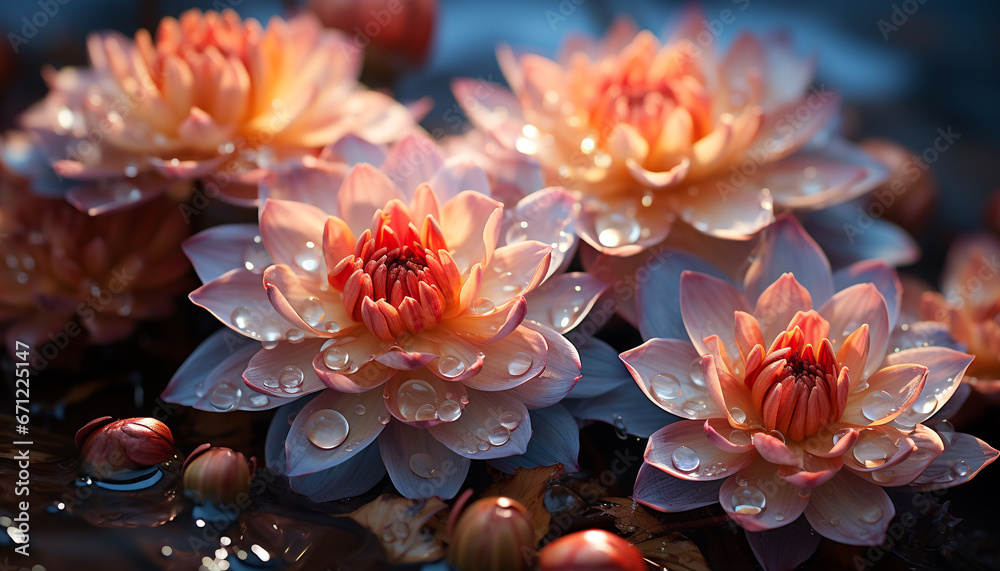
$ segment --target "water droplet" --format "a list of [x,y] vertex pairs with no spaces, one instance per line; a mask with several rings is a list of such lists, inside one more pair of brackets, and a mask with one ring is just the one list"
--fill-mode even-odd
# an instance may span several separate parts
[[873,480],[879,483],[890,483],[896,480],[897,476],[894,470],[890,469],[885,469],[881,470],[876,470],[870,473]]
[[288,365],[280,373],[278,379],[280,387],[284,392],[293,394],[301,391],[304,378],[303,372],[296,365]]
[[300,342],[304,339],[305,335],[304,330],[293,328],[286,331],[285,335],[285,339],[291,343],[296,343]]
[[701,358],[699,357],[692,361],[689,367],[689,374],[693,383],[697,386],[702,387],[706,386],[702,366]]
[[[484,441],[480,441],[478,444],[477,448],[481,451],[485,451],[489,449],[490,448],[490,444],[488,442]],[[474,450],[471,451],[474,452]]]
[[560,330],[566,330],[575,324],[585,309],[588,301],[581,291],[577,291],[573,289],[568,289],[553,300],[550,310],[550,318],[555,327]]
[[279,387],[279,384],[277,378],[271,375],[266,375],[263,380],[262,383],[265,388],[271,389],[275,389]]
[[239,306],[232,311],[231,318],[231,322],[233,326],[242,331],[248,331],[250,323],[251,315],[248,309],[244,306]]
[[378,419],[381,424],[385,425],[389,423],[391,419],[391,415],[387,414],[383,414],[378,416]]
[[310,297],[300,303],[298,311],[300,317],[311,327],[316,327],[322,321],[325,314],[325,309],[323,304],[318,298]]
[[466,370],[466,365],[460,358],[450,355],[445,355],[438,358],[437,365],[440,373],[444,378],[453,379],[463,374]]
[[330,320],[323,323],[321,329],[329,333],[335,333],[339,331],[339,324],[335,321]]
[[242,393],[241,389],[232,383],[227,382],[223,382],[218,384],[213,388],[209,398],[209,401],[213,408],[220,412],[226,412],[235,409],[239,404]]
[[324,365],[328,368],[335,371],[342,371],[348,368],[350,361],[350,354],[345,348],[335,345],[329,341],[324,344],[325,346],[322,350]]
[[195,392],[196,396],[200,398],[203,397],[206,392],[206,388],[204,382],[198,382],[195,387]]
[[441,421],[450,422],[457,420],[461,416],[462,410],[460,404],[456,401],[448,399],[441,402],[437,408],[437,416]]
[[133,160],[128,162],[124,169],[124,173],[126,177],[133,178],[137,176],[139,171],[137,163]]
[[319,448],[328,449],[336,448],[346,440],[349,432],[350,426],[347,420],[340,412],[330,409],[321,409],[311,414],[306,422],[305,431],[310,441]]
[[488,438],[489,443],[494,446],[501,446],[506,443],[507,443],[510,437],[510,430],[503,426],[496,426],[489,431]]
[[684,402],[681,408],[685,414],[693,416],[697,415],[707,410],[708,405],[704,399],[700,398],[693,398]]
[[893,453],[897,452],[897,447],[892,438],[880,430],[868,428],[862,431],[853,447],[853,454],[856,460],[863,466],[867,468],[875,468],[883,465]]
[[667,373],[657,373],[652,376],[650,380],[650,386],[654,395],[660,402],[667,403],[681,395],[681,387],[679,381],[674,375]]
[[477,315],[482,315],[491,313],[495,308],[495,304],[489,298],[478,298],[471,303],[469,309],[470,312]]
[[528,226],[527,222],[522,220],[522,221],[511,225],[506,234],[506,244],[511,245],[529,239],[529,234],[527,230]]
[[773,517],[775,521],[780,522],[781,522],[785,520],[785,515],[780,512],[776,512]]
[[741,409],[737,407],[734,407],[729,410],[729,414],[732,418],[732,420],[738,424],[744,423],[746,419],[746,413]]
[[881,520],[884,514],[882,509],[877,504],[872,504],[862,507],[863,510],[861,516],[862,521],[869,523],[875,523]]
[[839,518],[835,517],[831,517],[828,522],[828,523],[831,527],[835,527],[839,526],[840,522]]
[[250,403],[254,406],[259,407],[265,406],[269,404],[268,396],[258,393],[252,395],[249,399]]
[[934,425],[933,429],[937,432],[945,445],[947,447],[954,443],[957,436],[953,425],[949,421],[945,420]]
[[730,442],[738,446],[747,446],[752,444],[752,438],[750,433],[744,430],[737,430],[730,431],[729,438]]
[[413,473],[420,477],[429,479],[437,476],[438,463],[433,457],[425,453],[415,453],[410,457],[409,466]]
[[866,418],[873,421],[880,420],[895,411],[895,404],[894,400],[890,394],[883,390],[878,390],[872,392],[865,396],[862,402],[862,411]]
[[302,250],[293,256],[293,262],[305,271],[315,271],[319,266],[319,260],[315,245],[311,242],[307,242],[305,249]]
[[937,398],[934,394],[920,395],[911,407],[913,411],[920,414],[929,414],[934,410],[938,402]]
[[638,223],[632,218],[623,213],[613,212],[599,216],[595,222],[595,229],[598,235],[598,242],[605,247],[617,247],[634,243],[638,240],[641,234],[641,229]]
[[464,406],[469,404],[469,400],[468,396],[464,395],[459,398],[459,402]]
[[787,442],[786,441],[785,436],[783,433],[776,429],[769,431],[769,435],[779,440],[783,443]]
[[686,446],[679,446],[673,450],[671,456],[672,462],[675,468],[683,472],[690,472],[697,469],[700,464],[700,459],[696,451]]
[[513,354],[508,365],[508,373],[512,376],[519,376],[524,374],[530,370],[533,361],[532,356],[524,352],[518,352]]
[[759,489],[751,485],[739,488],[733,493],[732,500],[732,508],[734,512],[740,514],[753,515],[761,513],[766,507],[766,499],[763,493]]
[[[431,384],[424,380],[418,379],[412,379],[401,384],[397,392],[397,401],[400,414],[407,420],[428,420],[433,419],[437,408],[437,393]],[[430,413],[428,418],[427,412],[428,408]]]
[[521,419],[517,413],[513,411],[505,411],[498,418],[500,425],[512,431],[518,427]]
[[952,465],[951,470],[952,475],[956,478],[961,478],[966,476],[969,472],[969,467],[968,463],[964,460],[960,459]]
[[360,415],[358,416],[364,415],[366,411],[366,408],[363,404],[359,404],[354,407],[355,414]]

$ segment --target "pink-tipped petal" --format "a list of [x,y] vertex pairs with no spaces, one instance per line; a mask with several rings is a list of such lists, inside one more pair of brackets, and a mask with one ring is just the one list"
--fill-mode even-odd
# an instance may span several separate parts
[[[477,459],[499,458],[525,453],[531,434],[531,425],[528,411],[520,401],[504,392],[484,392],[469,390],[469,401],[458,420],[439,424],[428,429],[435,438],[454,452],[462,456]],[[500,417],[508,412],[512,412],[518,418],[518,424],[511,430],[500,424]],[[486,450],[482,450],[481,443],[489,445]]]
[[295,268],[296,272],[311,275],[318,279],[322,276],[322,254],[320,247],[328,215],[317,207],[311,205],[289,201],[268,199],[260,215],[260,234],[267,252],[275,263],[288,265]]
[[340,216],[347,224],[355,236],[361,236],[370,225],[374,214],[377,210],[382,208],[393,199],[405,200],[405,196],[395,184],[382,172],[367,163],[360,163],[350,168],[337,194]]
[[529,382],[523,383],[507,392],[525,404],[526,408],[533,409],[551,406],[563,400],[576,384],[581,375],[581,357],[575,346],[555,331],[540,324],[525,322],[522,327],[530,329],[544,336],[547,347],[547,353],[545,357],[545,367],[541,374]]
[[452,249],[452,253],[460,272],[464,272],[475,263],[481,263],[487,268],[498,242],[503,205],[487,196],[473,191],[464,191],[441,206],[441,226],[446,241]]
[[792,273],[798,282],[810,293],[814,306],[822,305],[833,293],[833,281],[829,262],[818,245],[805,231],[797,220],[790,216],[782,216],[762,233],[761,240],[754,254],[754,261],[746,272],[744,280],[746,296],[753,301],[784,273]]
[[777,466],[758,458],[737,473],[726,479],[719,491],[720,504],[732,520],[748,531],[762,531],[787,525],[797,519],[809,502],[800,489],[790,484],[778,476]]
[[[258,268],[253,262],[249,262],[246,257],[248,252],[256,253],[258,249],[263,250],[262,246],[255,243],[254,238],[259,237],[259,227],[255,224],[234,224],[216,226],[203,231],[185,240],[182,246],[184,252],[191,261],[200,280],[205,284],[229,271],[237,268],[263,270],[263,267]],[[251,264],[253,268],[246,268],[247,263]]]
[[864,390],[852,393],[848,398],[844,414],[839,420],[843,423],[853,424],[862,426],[885,424],[896,418],[913,403],[924,386],[928,369],[922,365],[903,364],[901,365],[891,365],[881,369],[867,379],[868,386]]
[[650,437],[644,456],[645,462],[667,472],[676,477],[688,480],[715,480],[728,477],[750,464],[758,456],[755,452],[739,453],[726,452],[713,445],[704,431],[704,422],[683,420],[666,426],[656,432]]
[[812,309],[812,299],[809,291],[797,281],[791,273],[785,273],[763,291],[758,298],[754,311],[754,315],[760,324],[764,339],[768,345],[777,335],[788,328],[790,322],[795,315],[800,312],[806,312]]
[[[834,351],[838,350],[842,342],[854,331],[863,324],[867,324],[869,328],[870,343],[869,354],[863,375],[868,377],[878,369],[888,346],[890,327],[888,309],[885,301],[878,289],[872,284],[859,284],[842,290],[833,296],[819,309],[819,313],[830,322],[831,341]],[[852,372],[852,386],[857,378]]]
[[895,513],[895,509],[888,496],[882,488],[860,478],[849,471],[844,470],[831,480],[814,490],[804,514],[817,533],[836,542],[852,545],[879,545],[885,541],[886,530]]
[[717,407],[704,384],[703,378],[702,360],[697,350],[688,342],[675,339],[651,339],[639,347],[622,353],[620,357],[639,386],[652,402],[668,412],[689,419],[704,419],[725,416],[724,412]]
[[274,340],[283,339],[287,331],[293,327],[288,321],[275,311],[267,297],[263,284],[262,276],[243,269],[234,269],[200,287],[189,295],[192,302],[208,310],[223,323],[239,333],[258,340]]
[[608,284],[585,272],[573,272],[552,277],[533,290],[528,297],[528,307],[526,319],[541,323],[561,333],[566,333],[581,323],[588,315],[600,297],[609,288]]
[[254,390],[270,396],[283,397],[299,396],[326,388],[312,369],[312,360],[322,344],[322,340],[305,340],[300,343],[279,342],[273,349],[261,349],[251,358],[243,372],[243,381]]
[[[750,312],[747,301],[737,289],[723,280],[694,272],[686,271],[681,274],[680,292],[681,312],[685,327],[698,353],[704,355],[711,351],[704,341],[707,336],[718,335],[727,350],[735,352],[738,346],[734,337],[734,321],[735,311]],[[730,360],[735,357],[734,353],[729,355]]]
[[896,325],[900,311],[903,292],[903,287],[894,268],[882,260],[873,259],[860,261],[838,270],[834,274],[834,284],[837,291],[862,283],[873,283],[886,301],[889,314],[889,321],[891,325]]
[[918,347],[890,353],[886,358],[885,365],[892,365],[912,363],[927,367],[928,373],[923,387],[911,406],[902,412],[893,422],[893,426],[905,430],[917,425],[932,417],[946,405],[960,385],[966,370],[973,360],[973,356],[949,348],[933,347]]
[[917,446],[917,450],[908,455],[905,459],[893,465],[871,471],[854,471],[855,474],[878,485],[885,487],[891,487],[902,486],[910,484],[922,474],[945,450],[945,444],[937,432],[923,425],[919,425],[906,436]]
[[1000,452],[981,440],[969,434],[959,433],[947,446],[946,450],[931,463],[910,486],[911,490],[919,492],[948,488],[968,481],[980,472],[983,468],[996,460]]
[[551,257],[551,247],[536,241],[525,241],[495,249],[493,256],[493,263],[484,269],[482,281],[479,292],[479,297],[491,300],[497,307],[517,296],[522,296],[534,290],[545,278]]

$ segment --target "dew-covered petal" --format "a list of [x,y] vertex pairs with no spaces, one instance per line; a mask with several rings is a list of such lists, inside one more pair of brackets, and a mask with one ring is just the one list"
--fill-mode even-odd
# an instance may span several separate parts
[[[853,470],[856,475],[883,487],[891,487],[907,485],[911,483],[923,473],[931,463],[945,451],[945,444],[937,432],[923,425],[917,425],[907,436],[918,448],[901,461],[892,465],[870,471]],[[953,472],[948,472],[949,478]]]
[[[335,466],[349,459],[374,441],[385,427],[379,419],[384,408],[382,390],[373,390],[363,393],[341,393],[327,389],[310,401],[295,417],[285,441],[285,449],[287,457],[287,476],[298,476],[315,472]],[[347,431],[342,440],[331,448],[321,447],[316,442],[328,446],[339,438],[338,432],[346,426]],[[365,410],[364,414],[358,415],[356,410]],[[338,420],[344,420],[346,424],[338,424]]]
[[732,520],[748,531],[763,531],[787,525],[799,518],[809,501],[799,489],[778,476],[778,467],[759,458],[725,480],[719,490],[719,498],[720,504]]
[[[576,347],[557,332],[538,323],[525,321],[522,326],[543,336],[547,347],[544,370],[538,376],[507,391],[509,395],[518,399],[529,409],[548,407],[561,401],[572,389],[581,376],[581,361]],[[526,361],[524,355],[508,361],[508,375],[513,364],[516,372],[524,368]]]
[[652,339],[638,347],[621,354],[621,359],[641,389],[654,404],[672,414],[691,419],[702,419],[725,416],[724,412],[718,408],[706,388],[701,356],[691,343],[675,339]]
[[968,434],[958,433],[947,446],[946,450],[931,463],[910,486],[911,490],[919,492],[948,488],[965,482],[971,479],[980,472],[983,468],[996,460],[1000,452],[976,437]]
[[863,479],[846,470],[842,470],[837,476],[814,490],[805,511],[806,518],[817,533],[836,542],[852,545],[878,545],[884,542],[886,530],[895,513],[895,509],[888,496],[882,488]]
[[585,272],[572,272],[551,277],[533,290],[527,297],[528,305],[526,318],[544,324],[562,334],[570,331],[582,322],[609,286],[601,280]]
[[[458,420],[439,424],[428,429],[434,437],[457,454],[474,459],[493,459],[525,453],[531,434],[531,423],[527,408],[517,399],[509,395],[508,391],[488,392],[469,390],[469,401]],[[519,421],[514,429],[506,428],[501,421],[501,416],[510,411]],[[482,450],[481,444],[489,445],[486,450]],[[488,436],[485,440],[480,437],[484,435]]]
[[321,390],[326,387],[312,369],[312,361],[322,344],[322,340],[309,339],[296,344],[280,341],[273,349],[260,349],[249,361],[243,375],[244,382],[258,392],[277,397],[297,396]]
[[283,339],[287,331],[293,327],[290,323],[275,311],[267,297],[263,284],[262,276],[244,269],[234,269],[196,289],[189,296],[192,302],[206,309],[224,324],[239,333],[260,340],[273,341]]
[[867,379],[868,387],[849,395],[844,413],[838,421],[862,426],[884,424],[896,418],[911,406],[924,386],[928,369],[922,365],[903,364],[899,365],[891,365],[879,370]]
[[401,495],[413,499],[423,499],[435,496],[446,499],[454,497],[461,488],[469,469],[471,461],[467,458],[457,455],[434,438],[427,430],[413,427],[401,422],[391,421],[379,436],[378,445],[385,468],[394,485]]
[[792,273],[797,281],[809,292],[814,306],[822,305],[833,293],[833,281],[829,262],[821,249],[793,216],[783,216],[762,232],[761,239],[753,254],[754,260],[745,274],[744,283],[745,292],[748,299],[755,301],[763,291],[785,273]]
[[701,421],[683,420],[666,426],[651,435],[644,456],[645,462],[677,477],[689,480],[714,480],[731,476],[751,463],[758,456],[755,452],[739,453],[725,452],[717,447],[708,439]]
[[852,385],[875,372],[881,364],[881,357],[885,355],[888,344],[890,329],[888,309],[885,301],[878,289],[873,284],[858,284],[839,291],[820,308],[819,313],[830,322],[830,341],[836,352],[848,336],[864,323],[869,326],[869,356],[862,376],[857,376],[852,373]]
[[478,297],[490,300],[497,307],[518,296],[522,296],[536,289],[545,277],[551,258],[551,247],[536,241],[523,241],[496,249],[494,253],[491,265],[483,270],[483,276]]
[[255,224],[231,224],[212,227],[186,239],[182,245],[184,252],[190,260],[200,280],[205,283],[217,278],[231,270],[245,267],[247,249],[255,246],[254,238],[259,236],[259,227]]
[[560,404],[541,409],[530,411],[532,435],[525,454],[490,460],[490,465],[506,473],[513,473],[517,467],[529,468],[562,464],[570,474],[579,471],[578,457],[579,451],[579,429],[573,416]]
[[714,504],[719,501],[719,489],[725,480],[701,481],[692,481],[678,478],[651,465],[643,463],[639,470],[634,487],[633,496],[638,502],[653,509],[672,513],[685,511]]
[[923,422],[930,418],[945,406],[960,385],[966,370],[973,360],[973,356],[949,348],[929,346],[912,348],[890,353],[886,356],[885,365],[917,364],[927,367],[928,371],[926,380],[919,394],[910,406],[901,413],[893,422],[893,426],[905,431]]

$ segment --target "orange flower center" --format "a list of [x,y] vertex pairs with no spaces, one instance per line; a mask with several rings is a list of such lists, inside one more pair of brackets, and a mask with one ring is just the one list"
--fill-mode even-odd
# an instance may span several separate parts
[[790,331],[786,331],[777,337],[764,358],[757,364],[752,363],[753,353],[748,359],[748,366],[745,382],[768,430],[776,430],[794,440],[801,440],[814,434],[827,425],[836,421],[843,413],[845,402],[839,402],[838,396],[849,381],[848,372],[839,366],[830,341],[824,338],[816,348],[803,342],[803,334],[799,326]]
[[357,240],[354,253],[343,258],[329,273],[329,284],[343,293],[344,305],[355,321],[364,322],[375,335],[386,341],[393,341],[408,331],[414,333],[430,329],[437,325],[450,307],[458,303],[462,285],[460,272],[434,219],[427,215],[419,232],[409,218],[409,213],[405,206],[395,201],[385,209],[377,212],[372,226]]

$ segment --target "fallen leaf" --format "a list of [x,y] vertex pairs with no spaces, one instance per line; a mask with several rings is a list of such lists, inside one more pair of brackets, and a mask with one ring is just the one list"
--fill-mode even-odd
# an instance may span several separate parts
[[435,531],[426,525],[447,505],[436,497],[425,500],[414,500],[385,494],[346,516],[368,529],[380,540],[387,554],[390,563],[395,565],[437,561],[445,556],[444,544],[436,537]]
[[643,557],[671,571],[711,571],[703,555],[694,543],[679,533],[674,533],[633,544],[642,553]]
[[529,469],[517,468],[513,475],[503,480],[497,481],[482,492],[479,497],[503,496],[511,498],[521,503],[526,509],[535,531],[536,541],[542,539],[548,531],[551,518],[551,514],[545,508],[543,498],[549,484],[563,475],[564,468],[560,465],[546,467],[542,466]]
[[641,505],[631,498],[602,498],[596,507],[606,514],[615,518],[615,524],[618,530],[629,535],[627,539],[634,544],[665,533],[660,520],[650,513]]

